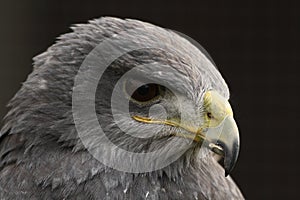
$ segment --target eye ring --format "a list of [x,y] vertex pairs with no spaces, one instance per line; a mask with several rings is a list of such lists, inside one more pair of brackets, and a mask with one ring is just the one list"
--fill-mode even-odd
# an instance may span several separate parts
[[[130,99],[133,102],[140,104],[148,104],[153,102],[159,100],[162,95],[163,89],[163,87],[157,84],[153,83],[142,84],[140,81],[136,80],[127,80],[126,82],[125,80],[124,89],[126,94]],[[128,91],[133,91],[134,89],[134,91],[130,96]],[[138,87],[135,85],[140,85],[140,87],[136,88]]]

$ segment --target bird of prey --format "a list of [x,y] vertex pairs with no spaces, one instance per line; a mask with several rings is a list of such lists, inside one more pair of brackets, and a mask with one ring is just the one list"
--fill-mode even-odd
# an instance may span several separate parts
[[[174,31],[136,20],[103,17],[84,24],[73,25],[73,32],[60,36],[55,44],[50,47],[43,53],[34,58],[34,69],[20,89],[9,103],[10,110],[6,116],[0,134],[0,199],[224,199],[245,199],[238,187],[229,175],[237,160],[239,149],[239,134],[228,99],[229,89],[210,57],[203,48],[199,47],[191,40]],[[94,110],[98,125],[102,128],[104,135],[98,136],[91,113],[77,112],[77,106]],[[92,86],[88,83],[97,81],[94,96],[89,96]],[[96,74],[97,70],[103,70],[101,76]],[[78,74],[83,74],[83,78],[78,78]],[[126,75],[133,70],[132,76]],[[114,54],[114,61],[110,61]],[[222,160],[216,159],[218,155]]]

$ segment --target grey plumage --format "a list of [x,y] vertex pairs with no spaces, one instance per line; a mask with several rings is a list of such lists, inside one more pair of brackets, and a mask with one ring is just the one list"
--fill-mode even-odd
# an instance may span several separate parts
[[[44,53],[34,58],[34,70],[9,104],[10,110],[5,119],[0,135],[0,199],[142,199],[243,199],[241,192],[230,177],[224,177],[224,170],[215,160],[211,153],[204,159],[197,159],[197,147],[192,148],[188,151],[175,162],[163,169],[147,173],[136,174],[122,172],[106,167],[87,152],[77,134],[72,113],[72,91],[75,77],[83,60],[102,41],[124,30],[139,28],[145,30],[150,27],[156,29],[159,36],[160,29],[152,25],[134,20],[124,20],[106,17],[91,21],[87,24],[82,24],[72,27],[74,32],[60,36],[57,42]],[[227,98],[229,97],[228,88],[220,75],[208,73],[201,76],[203,69],[196,68],[198,65],[191,60],[183,57],[179,60],[165,57],[164,53],[157,50],[141,50],[124,56],[112,64],[112,70],[107,72],[107,76],[102,80],[107,87],[98,87],[99,94],[96,98],[96,109],[99,119],[111,133],[110,138],[119,144],[135,150],[139,141],[134,141],[114,131],[114,124],[108,121],[110,112],[102,105],[107,105],[108,97],[105,92],[114,86],[111,82],[118,79],[122,71],[127,68],[131,68],[136,65],[154,62],[171,65],[193,80],[191,84],[185,86],[191,88],[189,95],[193,95],[196,102],[205,88],[214,88]],[[146,141],[140,145],[141,150],[155,148],[158,143]],[[179,68],[179,62],[183,63],[188,69]],[[203,82],[203,76],[212,77]]]

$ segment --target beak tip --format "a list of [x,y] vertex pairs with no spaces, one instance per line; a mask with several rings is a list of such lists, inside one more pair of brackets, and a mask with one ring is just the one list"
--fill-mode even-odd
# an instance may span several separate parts
[[229,174],[229,173],[226,169],[225,171],[225,176],[226,178]]
[[224,155],[225,153],[224,161],[225,177],[227,177],[233,170],[236,164],[239,153],[239,143],[236,141],[234,141],[232,145],[227,146],[223,146],[224,151],[225,149]]
[[225,177],[226,177],[232,172],[237,160],[237,155],[233,160],[232,157],[227,158],[225,157],[224,165],[225,173]]
[[225,169],[225,177],[228,177],[229,174],[230,176],[232,169],[231,170],[227,169]]

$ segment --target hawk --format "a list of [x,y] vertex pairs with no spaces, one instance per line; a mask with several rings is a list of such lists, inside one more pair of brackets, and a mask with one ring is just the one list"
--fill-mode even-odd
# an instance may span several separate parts
[[[73,32],[60,36],[55,44],[50,47],[43,53],[34,58],[34,69],[20,89],[9,103],[10,110],[6,116],[0,134],[0,199],[244,199],[239,189],[229,175],[237,160],[239,149],[239,133],[229,101],[229,90],[224,80],[206,51],[188,38],[174,31],[136,20],[103,17],[84,24],[73,25]],[[217,157],[221,158],[219,163]]]

